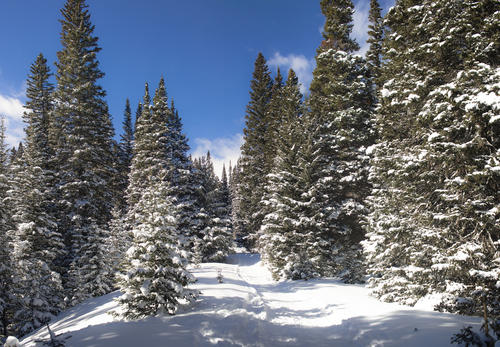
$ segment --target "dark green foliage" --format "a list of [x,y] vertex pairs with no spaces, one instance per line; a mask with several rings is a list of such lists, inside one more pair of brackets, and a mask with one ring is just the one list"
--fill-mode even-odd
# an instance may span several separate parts
[[319,50],[327,49],[331,48],[349,53],[358,50],[359,46],[355,41],[350,38],[353,26],[352,22],[352,18],[354,11],[354,6],[351,0],[321,0],[321,10],[326,19],[322,34],[324,38],[324,40]]
[[63,234],[67,249],[67,256],[61,260],[61,265],[69,271],[63,277],[70,302],[75,303],[94,295],[102,295],[108,291],[104,277],[108,276],[104,261],[101,246],[104,242],[113,202],[113,189],[111,189],[113,177],[112,128],[107,106],[104,100],[105,92],[97,81],[105,75],[100,70],[96,55],[100,50],[97,43],[98,39],[93,35],[94,27],[90,21],[90,15],[84,0],[68,0],[61,12],[63,16],[61,36],[62,50],[57,53],[57,87],[54,93],[55,106],[50,119],[49,141],[54,150],[53,166],[58,168],[57,185],[59,189],[59,227]]
[[371,76],[375,84],[379,86],[381,63],[383,33],[383,20],[381,14],[381,9],[377,0],[370,0],[369,22],[370,20],[368,35],[369,37],[367,41],[370,44],[369,49],[366,54],[366,59],[370,70]]
[[310,179],[311,185],[308,191],[311,201],[307,216],[318,230],[314,235],[321,238],[323,242],[317,242],[317,252],[324,265],[321,270],[323,275],[339,275],[348,281],[360,280],[362,272],[360,249],[359,242],[363,239],[364,235],[361,225],[366,209],[363,202],[370,191],[368,181],[368,157],[364,151],[374,142],[374,131],[372,121],[372,106],[374,102],[368,69],[363,58],[350,54],[355,48],[356,44],[347,37],[351,26],[352,5],[350,1],[333,2],[323,1],[322,8],[327,17],[327,26],[335,22],[336,30],[327,31],[326,38],[337,44],[324,44],[319,48],[316,58],[317,64],[311,86],[307,127],[310,138],[310,152],[312,156],[310,163]]
[[235,210],[238,221],[236,225],[242,228],[236,230],[245,240],[245,244],[250,247],[253,247],[255,243],[255,233],[259,230],[261,222],[261,218],[254,218],[254,214],[260,210],[260,201],[263,194],[265,178],[267,174],[266,167],[268,149],[267,147],[269,140],[266,136],[269,124],[268,119],[268,106],[271,99],[272,91],[272,80],[264,57],[260,52],[255,62],[253,77],[251,82],[250,99],[246,110],[244,134],[244,143],[241,148],[242,155],[238,164],[240,172],[238,192],[239,198],[239,208]]

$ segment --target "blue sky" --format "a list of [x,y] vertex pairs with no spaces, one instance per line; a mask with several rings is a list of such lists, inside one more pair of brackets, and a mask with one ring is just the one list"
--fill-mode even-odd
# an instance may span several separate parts
[[[244,123],[245,108],[249,98],[249,87],[254,61],[259,51],[263,52],[273,72],[279,64],[283,71],[293,66],[306,90],[312,76],[315,51],[321,41],[320,31],[324,21],[318,0],[147,0],[135,1],[113,0],[87,0],[95,29],[102,50],[98,56],[101,68],[106,74],[101,83],[107,93],[107,100],[117,133],[120,133],[125,99],[129,97],[134,113],[138,102],[142,97],[146,80],[154,90],[162,74],[166,79],[168,97],[173,97],[182,117],[193,155],[200,155],[210,148],[218,172],[224,161],[235,161],[239,153]],[[18,143],[23,137],[21,117],[25,91],[25,80],[31,64],[41,51],[46,57],[54,73],[56,53],[60,48],[60,12],[65,0],[0,0],[0,114],[6,117],[9,146]],[[364,51],[366,37],[369,0],[358,0],[355,4],[356,9],[353,34]],[[382,5],[385,9],[393,4],[393,0],[383,0]]]

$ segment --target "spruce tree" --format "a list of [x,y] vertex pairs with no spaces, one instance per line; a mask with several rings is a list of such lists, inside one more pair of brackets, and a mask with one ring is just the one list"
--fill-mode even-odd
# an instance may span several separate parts
[[308,121],[305,123],[310,127],[306,131],[310,133],[313,158],[311,164],[312,185],[308,191],[314,207],[309,209],[309,218],[315,223],[320,232],[315,234],[319,239],[313,260],[319,264],[324,264],[320,273],[324,275],[338,275],[349,281],[359,280],[362,275],[360,248],[359,242],[363,239],[362,219],[365,212],[364,199],[369,194],[368,173],[368,158],[365,153],[366,148],[373,143],[372,110],[373,98],[368,69],[363,58],[351,53],[359,47],[349,36],[352,28],[352,19],[353,5],[351,1],[330,1],[322,0],[321,7],[326,19],[323,35],[325,39],[317,51],[316,64],[310,89]]
[[272,80],[264,56],[259,53],[254,65],[253,78],[251,82],[250,99],[246,109],[246,121],[244,131],[244,142],[241,148],[241,157],[239,163],[240,170],[239,183],[239,207],[236,211],[239,222],[236,224],[243,229],[237,231],[245,241],[245,245],[251,248],[255,245],[256,234],[260,227],[261,222],[261,218],[254,218],[254,214],[259,212],[266,172],[266,157],[268,140],[266,137],[268,126],[268,117],[267,119],[268,107],[272,93]]
[[267,177],[266,192],[262,200],[263,209],[265,216],[259,234],[259,247],[262,253],[263,259],[268,265],[275,279],[285,278],[290,279],[306,279],[319,276],[319,265],[308,259],[315,240],[314,232],[307,220],[304,208],[308,203],[307,191],[310,184],[304,171],[310,163],[305,163],[301,157],[305,150],[304,128],[301,124],[303,108],[298,79],[293,70],[290,69],[286,83],[281,92],[277,134],[275,135],[276,143],[276,153],[272,170]]
[[126,196],[125,192],[128,186],[128,184],[130,169],[133,152],[134,130],[132,124],[132,119],[129,99],[127,97],[124,112],[124,118],[122,124],[122,133],[120,136],[120,143],[115,146],[114,156],[115,158],[115,174],[114,185],[116,190],[115,203],[115,207],[122,211],[123,215],[126,211]]
[[54,263],[64,252],[64,243],[58,229],[53,207],[55,194],[53,186],[54,174],[48,164],[52,153],[48,144],[48,127],[49,113],[52,109],[52,86],[49,81],[50,72],[46,64],[46,60],[41,53],[31,67],[27,85],[27,102],[25,107],[28,111],[24,115],[26,137],[25,141],[26,145],[21,158],[16,159],[17,165],[15,181],[15,196],[13,202],[15,228],[14,235],[15,245],[13,255],[15,259],[16,283],[16,293],[21,304],[16,311],[17,331],[23,335],[28,333],[46,323],[64,306],[60,276]]
[[373,149],[372,178],[374,189],[370,202],[372,212],[368,220],[365,250],[374,293],[385,301],[395,301],[412,305],[426,295],[441,296],[442,302],[438,308],[482,315],[483,307],[480,297],[486,298],[489,313],[499,312],[498,287],[494,283],[500,272],[498,255],[500,250],[499,149],[500,130],[498,113],[499,73],[499,22],[500,4],[496,1],[473,2],[424,1],[418,5],[405,1],[397,3],[386,16],[387,32],[384,47],[384,66],[378,122],[380,141]]
[[223,180],[219,181],[214,172],[213,164],[210,155],[209,151],[206,157],[203,157],[198,160],[195,166],[199,171],[202,179],[202,190],[204,193],[204,202],[202,206],[202,210],[206,215],[205,226],[201,232],[201,238],[197,250],[199,252],[201,261],[208,262],[220,262],[224,260],[232,247],[232,232],[230,214],[229,193],[225,171],[225,166],[223,169]]
[[12,321],[12,309],[14,298],[13,291],[14,287],[12,281],[13,276],[12,271],[12,261],[11,257],[12,249],[11,231],[13,227],[11,219],[11,211],[8,196],[8,192],[10,189],[8,175],[8,153],[5,141],[5,133],[4,118],[0,115],[0,284],[0,336],[6,337],[9,335]]
[[123,155],[124,167],[129,168],[132,158],[133,153],[134,131],[132,125],[132,120],[130,104],[128,97],[126,103],[124,114],[123,127],[123,132],[120,137],[121,138],[120,142],[120,146]]
[[369,65],[370,73],[375,85],[379,86],[380,82],[379,80],[380,76],[383,34],[383,20],[381,14],[381,9],[377,0],[370,0],[370,9],[368,18],[370,23],[368,26],[369,29],[368,34],[369,37],[367,41],[369,44],[369,48],[366,54],[367,65]]
[[172,170],[171,159],[167,151],[168,129],[166,119],[168,109],[165,88],[163,78],[155,94],[153,108],[149,105],[150,101],[147,84],[141,117],[137,121],[137,126],[128,193],[129,209],[127,219],[133,233],[133,245],[127,252],[125,273],[120,283],[121,289],[124,294],[119,300],[124,310],[124,317],[135,318],[162,313],[174,314],[180,299],[192,300],[197,293],[184,288],[195,279],[185,270],[186,260],[186,253],[179,248],[179,237],[177,209],[174,205],[177,201],[169,193],[170,184],[168,179]]
[[59,223],[67,248],[67,256],[60,262],[67,270],[63,278],[69,302],[75,304],[91,296],[105,294],[109,289],[104,278],[108,277],[102,246],[105,242],[107,228],[113,203],[113,189],[111,189],[113,177],[112,128],[107,106],[104,100],[105,92],[97,81],[105,75],[100,70],[96,55],[100,51],[85,0],[67,0],[61,12],[63,17],[61,34],[62,50],[57,53],[57,87],[54,93],[54,110],[50,118],[49,140],[54,149],[54,165],[58,167],[57,186],[59,190]]
[[203,238],[202,233],[207,217],[205,212],[201,210],[203,206],[205,197],[197,171],[194,167],[190,158],[187,154],[189,147],[186,136],[183,134],[181,118],[172,100],[170,109],[162,111],[166,115],[167,135],[168,137],[165,149],[171,166],[167,179],[169,183],[169,196],[176,201],[176,206],[178,218],[178,227],[180,234],[180,242],[184,250],[192,254],[188,255],[189,260],[194,260],[195,248]]

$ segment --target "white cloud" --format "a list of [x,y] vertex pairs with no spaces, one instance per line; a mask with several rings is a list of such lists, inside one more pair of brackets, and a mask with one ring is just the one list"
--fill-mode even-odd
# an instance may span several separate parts
[[269,65],[279,67],[282,69],[282,73],[286,78],[288,69],[291,68],[294,70],[301,84],[300,89],[304,95],[308,89],[313,77],[312,74],[314,67],[314,59],[307,59],[304,55],[300,55],[290,54],[286,56],[281,55],[280,52],[275,52],[274,56],[269,60]]
[[206,139],[208,138],[198,138],[194,139],[195,146],[191,153],[194,159],[206,155],[207,151],[210,151],[211,156],[214,166],[215,173],[221,178],[223,164],[225,164],[227,170],[230,162],[234,167],[240,155],[240,148],[243,143],[243,135],[239,133],[227,138]]
[[24,136],[22,117],[24,110],[23,104],[21,100],[17,97],[8,96],[0,94],[0,116],[5,116],[6,136],[6,141],[9,146],[17,146]]
[[6,96],[0,94],[0,114],[12,119],[18,119],[18,120],[22,119],[22,115],[24,111],[23,103],[18,98]]
[[357,53],[364,56],[369,48],[369,44],[365,43],[368,37],[368,31],[369,19],[368,19],[370,7],[369,5],[369,1],[358,1],[355,5],[355,11],[353,17],[353,27],[352,34],[360,46],[360,49]]

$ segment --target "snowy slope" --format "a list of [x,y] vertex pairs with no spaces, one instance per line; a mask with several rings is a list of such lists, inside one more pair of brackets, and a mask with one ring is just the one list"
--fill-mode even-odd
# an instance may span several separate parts
[[[62,314],[51,326],[54,332],[67,338],[66,347],[163,346],[375,346],[449,346],[451,336],[465,325],[479,326],[479,319],[416,309],[392,304],[382,303],[369,296],[368,291],[364,286],[343,284],[335,280],[322,280],[273,282],[268,271],[262,266],[258,255],[238,254],[230,257],[227,264],[210,263],[193,270],[199,282],[194,286],[203,292],[195,306],[183,308],[175,317],[158,317],[132,322],[119,321],[108,313],[118,308],[113,299],[119,296],[118,292],[90,300]],[[40,331],[22,341],[22,346],[42,346],[33,341],[47,339],[47,328]],[[217,269],[222,269],[224,283],[217,283]]]

